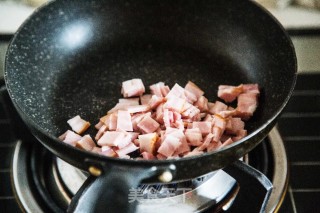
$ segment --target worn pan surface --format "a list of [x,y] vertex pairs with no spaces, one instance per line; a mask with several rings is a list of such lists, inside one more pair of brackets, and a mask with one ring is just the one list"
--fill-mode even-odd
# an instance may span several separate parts
[[[227,165],[239,158],[256,146],[268,133],[274,125],[279,115],[289,99],[295,85],[297,65],[293,45],[282,27],[264,10],[250,1],[228,0],[200,1],[192,0],[182,1],[156,0],[150,1],[142,0],[112,1],[76,0],[51,2],[38,10],[22,25],[12,40],[7,52],[5,70],[5,82],[11,98],[20,115],[41,143],[56,155],[70,163],[85,170],[94,165],[104,171],[112,167],[148,170],[172,170],[173,180],[192,178]],[[253,118],[246,123],[249,135],[243,139],[221,150],[199,156],[176,160],[154,161],[131,160],[110,158],[83,151],[61,142],[56,138],[69,128],[66,121],[77,114],[95,124],[100,116],[104,115],[117,101],[120,96],[121,82],[133,78],[141,78],[146,85],[162,81],[171,86],[175,83],[183,85],[190,79],[203,89],[210,100],[216,100],[217,86],[223,84],[258,83],[262,90],[258,109]]]

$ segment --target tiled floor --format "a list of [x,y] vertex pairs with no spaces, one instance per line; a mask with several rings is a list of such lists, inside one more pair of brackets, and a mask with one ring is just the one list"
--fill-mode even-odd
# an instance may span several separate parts
[[285,143],[290,164],[289,173],[290,173],[289,186],[289,191],[286,197],[280,212],[307,213],[320,212],[320,124],[320,74],[304,74],[303,75],[299,75],[295,91],[289,103],[278,124],[280,132]]

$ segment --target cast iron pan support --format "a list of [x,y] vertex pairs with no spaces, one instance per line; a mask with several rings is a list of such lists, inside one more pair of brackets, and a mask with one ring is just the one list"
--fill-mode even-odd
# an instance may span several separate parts
[[[144,169],[133,169],[130,171],[113,168],[108,172],[106,172],[97,177],[91,176],[87,180],[74,197],[68,209],[68,212],[111,212],[134,213],[138,201],[129,202],[129,197],[130,189],[135,190],[143,179],[144,179],[159,173],[159,171],[153,170],[147,171]],[[236,179],[240,189],[230,208],[225,209],[229,212],[244,212],[248,213],[265,212],[265,209],[272,190],[272,184],[264,174],[250,166],[239,160],[224,169],[223,170]]]

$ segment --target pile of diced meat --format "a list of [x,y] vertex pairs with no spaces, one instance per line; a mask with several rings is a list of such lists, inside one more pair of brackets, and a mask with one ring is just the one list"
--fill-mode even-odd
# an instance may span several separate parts
[[[141,79],[133,79],[123,82],[121,92],[123,96],[116,105],[103,116],[95,126],[97,132],[94,137],[84,133],[91,124],[78,115],[67,121],[72,130],[68,130],[59,137],[62,141],[79,148],[112,157],[130,158],[130,153],[138,154],[140,159],[164,159],[177,158],[197,155],[219,149],[241,139],[247,135],[244,122],[252,116],[257,107],[257,103],[260,92],[257,84],[243,84],[236,86],[220,85],[218,89],[218,96],[222,101],[209,102],[200,88],[190,81],[186,84],[184,88],[177,84],[170,89],[163,81],[150,86],[150,94],[145,94],[145,87]],[[234,107],[228,106],[233,102]]]

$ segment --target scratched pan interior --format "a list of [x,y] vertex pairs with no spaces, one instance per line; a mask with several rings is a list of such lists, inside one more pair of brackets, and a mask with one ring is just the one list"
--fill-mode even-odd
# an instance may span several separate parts
[[[88,157],[107,162],[150,165],[146,162],[111,159],[79,150],[60,142],[56,138],[68,129],[67,120],[78,114],[93,124],[89,132],[95,133],[93,125],[111,108],[115,105],[120,97],[121,82],[133,78],[141,78],[146,86],[161,81],[172,87],[176,82],[183,86],[189,79],[201,87],[210,101],[216,101],[218,84],[258,83],[262,91],[259,101],[259,107],[253,118],[246,123],[246,127],[251,134],[244,140],[233,146],[233,150],[225,156],[233,160],[252,149],[268,132],[291,95],[296,80],[296,60],[292,43],[282,28],[268,13],[250,1],[229,0],[201,1],[190,0],[186,1],[146,1],[142,0],[116,1],[71,0],[69,1],[53,1],[36,11],[20,28],[9,45],[6,59],[5,80],[11,98],[21,116],[39,140],[56,155],[79,167],[85,168],[84,159]],[[212,167],[221,167],[229,161],[222,158],[227,149],[212,154],[221,157],[220,161],[211,163]],[[241,146],[250,140],[251,145]],[[196,158],[204,158],[211,155],[204,155]]]

